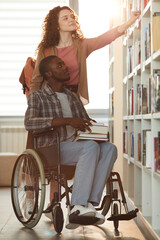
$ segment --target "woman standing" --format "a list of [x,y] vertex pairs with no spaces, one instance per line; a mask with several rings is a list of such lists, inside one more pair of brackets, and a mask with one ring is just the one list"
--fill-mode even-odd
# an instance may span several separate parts
[[124,34],[128,27],[130,27],[136,20],[140,16],[140,12],[138,11],[133,12],[130,19],[127,22],[112,29],[95,38],[84,38],[84,37],[79,25],[77,16],[72,9],[66,6],[62,7],[58,6],[49,11],[44,21],[43,29],[43,33],[42,40],[38,46],[38,54],[36,64],[31,83],[30,87],[30,91],[33,91],[43,87],[43,80],[39,72],[39,64],[41,60],[45,57],[45,49],[50,49],[50,55],[56,55],[62,59],[68,67],[70,75],[70,80],[67,84],[68,87],[79,94],[84,105],[89,102],[87,76],[86,59],[92,52],[105,46],[109,44],[117,38]]

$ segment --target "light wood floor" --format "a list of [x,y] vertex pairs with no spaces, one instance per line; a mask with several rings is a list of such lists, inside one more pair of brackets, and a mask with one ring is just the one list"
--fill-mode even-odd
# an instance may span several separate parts
[[[92,226],[81,226],[74,230],[68,230],[64,227],[61,235],[56,234],[53,224],[47,220],[47,218],[43,215],[40,220],[40,221],[34,229],[28,229],[24,227],[17,219],[13,211],[12,206],[10,194],[10,188],[0,188],[0,239],[3,240],[62,240],[106,240],[104,239],[111,240],[115,239],[130,240],[145,240],[145,239],[135,223],[134,220],[126,221],[119,222],[119,226],[120,236],[115,238],[114,234],[114,230],[113,223],[106,220],[104,224],[100,227]],[[66,208],[64,207],[64,213]]]

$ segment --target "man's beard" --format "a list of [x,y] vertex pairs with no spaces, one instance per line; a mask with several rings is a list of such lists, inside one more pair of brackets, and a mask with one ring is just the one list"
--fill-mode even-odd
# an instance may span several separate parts
[[68,78],[62,79],[61,79],[57,77],[56,78],[52,72],[53,79],[54,78],[59,82],[66,82],[70,80],[70,76],[66,77]]

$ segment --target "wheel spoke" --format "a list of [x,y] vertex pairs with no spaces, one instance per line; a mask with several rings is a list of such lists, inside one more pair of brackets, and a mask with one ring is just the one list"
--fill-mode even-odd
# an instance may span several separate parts
[[43,166],[39,157],[34,150],[27,150],[19,156],[17,160],[13,171],[11,187],[12,203],[15,213],[19,221],[25,226],[31,228],[35,226],[38,222],[40,218],[43,211],[44,202],[45,196],[45,178],[44,173]]

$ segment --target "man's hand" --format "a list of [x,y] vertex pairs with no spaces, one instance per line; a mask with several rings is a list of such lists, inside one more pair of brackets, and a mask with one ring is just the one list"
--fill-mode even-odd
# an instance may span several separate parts
[[53,119],[52,123],[52,127],[57,127],[61,126],[70,125],[76,129],[79,130],[83,131],[87,130],[90,131],[92,130],[88,127],[92,125],[92,123],[90,122],[91,121],[83,118],[56,118],[54,119]]
[[84,132],[86,130],[90,131],[92,130],[88,127],[92,125],[90,121],[86,119],[78,118],[71,118],[69,121],[69,125],[70,125],[75,128]]

